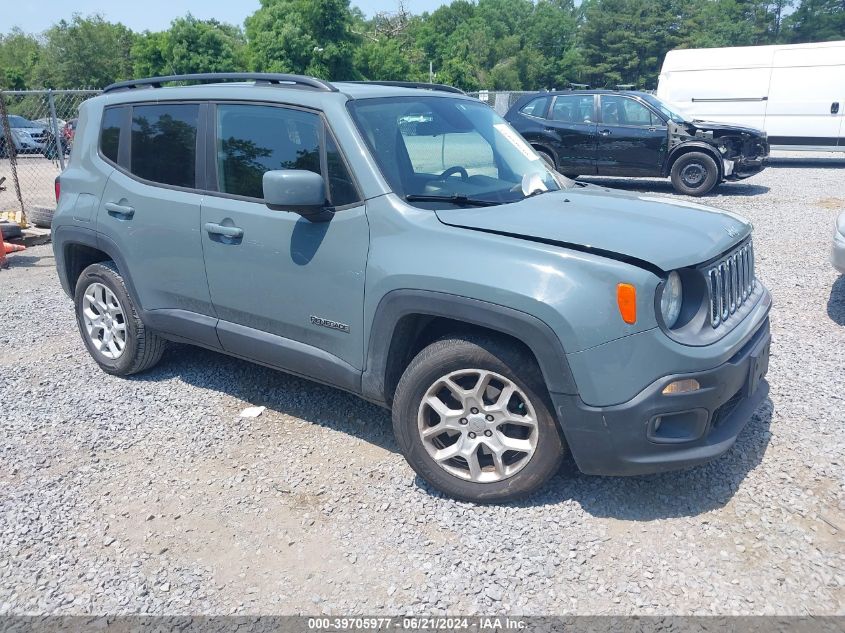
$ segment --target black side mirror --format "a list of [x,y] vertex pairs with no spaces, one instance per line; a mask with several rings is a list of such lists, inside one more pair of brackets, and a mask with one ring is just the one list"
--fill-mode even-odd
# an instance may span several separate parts
[[288,211],[296,213],[310,219],[323,215],[326,211],[326,191],[324,179],[321,175],[307,170],[274,170],[263,173],[263,193],[266,206],[274,210]]

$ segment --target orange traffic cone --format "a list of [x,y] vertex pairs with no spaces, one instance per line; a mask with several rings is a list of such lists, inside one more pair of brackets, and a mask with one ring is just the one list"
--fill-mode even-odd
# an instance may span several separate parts
[[3,246],[4,254],[7,254],[16,252],[20,252],[26,250],[26,246],[3,242]]

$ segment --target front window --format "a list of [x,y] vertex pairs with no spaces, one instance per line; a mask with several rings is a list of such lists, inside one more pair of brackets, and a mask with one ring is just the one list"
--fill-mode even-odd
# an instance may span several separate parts
[[409,201],[426,206],[432,204],[498,204],[518,201],[530,195],[560,188],[567,181],[548,169],[533,149],[500,117],[488,106],[461,99],[430,96],[351,101],[349,107],[355,121],[392,189]]
[[685,119],[682,115],[676,112],[664,102],[652,95],[648,94],[645,94],[641,97],[650,104],[658,109],[666,116],[676,123],[684,123]]
[[601,100],[602,123],[609,125],[642,126],[661,126],[663,122],[659,117],[643,104],[633,99],[625,97],[612,95],[602,95]]

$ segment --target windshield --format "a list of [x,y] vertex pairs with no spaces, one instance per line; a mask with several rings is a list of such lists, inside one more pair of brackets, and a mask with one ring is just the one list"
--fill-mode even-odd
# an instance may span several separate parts
[[16,115],[9,115],[8,117],[10,128],[36,128],[41,126],[20,116]]
[[348,106],[355,121],[392,189],[399,195],[421,206],[476,203],[498,204],[517,201],[533,194],[560,189],[567,180],[548,169],[533,149],[500,117],[486,105],[463,99],[434,96],[381,98],[350,101]]
[[654,96],[646,93],[641,95],[643,99],[660,110],[665,115],[676,123],[684,123],[686,120],[684,116],[676,112],[666,104]]

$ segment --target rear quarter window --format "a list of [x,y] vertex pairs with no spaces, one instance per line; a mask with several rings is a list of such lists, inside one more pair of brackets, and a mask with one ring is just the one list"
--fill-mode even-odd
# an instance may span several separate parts
[[99,145],[100,151],[103,156],[114,163],[118,163],[120,136],[121,127],[126,115],[126,107],[113,107],[104,109],[100,134]]

